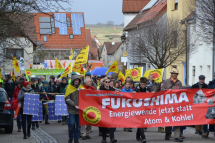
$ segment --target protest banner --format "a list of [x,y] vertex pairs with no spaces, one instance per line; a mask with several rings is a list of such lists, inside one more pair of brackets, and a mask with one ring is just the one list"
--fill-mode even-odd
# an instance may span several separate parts
[[148,80],[148,76],[151,75],[153,76],[153,80],[157,83],[160,83],[162,81],[163,75],[163,69],[155,69],[153,70],[149,70],[144,73],[144,78],[145,76]]
[[128,93],[108,91],[103,91],[79,90],[79,106],[80,108],[79,113],[80,121],[81,125],[90,125],[102,127],[107,127],[112,128],[119,127],[131,128],[154,127],[177,126],[192,125],[215,124],[215,90],[207,89],[184,89],[182,90],[168,90],[160,92],[154,93]]

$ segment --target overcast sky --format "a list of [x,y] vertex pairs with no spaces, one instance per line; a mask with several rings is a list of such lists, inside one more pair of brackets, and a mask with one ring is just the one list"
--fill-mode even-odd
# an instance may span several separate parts
[[114,21],[115,24],[122,24],[124,21],[124,17],[122,11],[122,0],[73,0],[72,7],[72,12],[84,12],[85,20],[85,24],[97,24],[98,22],[105,23],[110,20]]

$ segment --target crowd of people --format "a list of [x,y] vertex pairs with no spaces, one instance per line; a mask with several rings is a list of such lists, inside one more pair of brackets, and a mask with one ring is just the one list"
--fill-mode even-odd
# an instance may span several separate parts
[[[27,81],[25,74],[17,77],[15,82],[10,75],[7,75],[5,79],[0,79],[0,87],[5,89],[8,95],[9,101],[11,102],[12,106],[11,112],[13,116],[18,106],[21,105],[21,108],[19,114],[16,119],[17,122],[18,132],[21,132],[21,128],[23,130],[24,140],[31,136],[30,129],[34,130],[39,127],[39,122],[35,121],[32,122],[32,115],[27,115],[23,114],[23,104],[25,93],[35,93],[40,94],[40,99],[43,103],[43,104],[50,100],[55,100],[55,95],[60,93],[65,95],[65,100],[67,107],[69,116],[62,116],[62,120],[57,121],[63,125],[68,125],[69,135],[69,143],[79,143],[80,136],[84,140],[91,139],[90,135],[91,131],[91,126],[81,126],[79,119],[79,114],[78,110],[80,109],[78,104],[79,94],[79,88],[82,88],[90,90],[107,90],[111,91],[124,92],[136,94],[136,92],[157,92],[170,89],[174,90],[178,89],[182,89],[182,85],[181,81],[177,78],[179,74],[178,69],[174,69],[171,73],[171,77],[165,80],[158,84],[153,81],[153,76],[149,75],[148,79],[142,76],[136,86],[134,82],[130,77],[126,77],[126,81],[123,85],[122,82],[123,81],[114,79],[111,75],[104,77],[96,76],[92,77],[90,72],[86,72],[85,76],[81,75],[78,75],[74,72],[71,73],[71,78],[66,77],[60,78],[60,74],[56,79],[53,75],[49,77],[49,81],[47,81],[45,76],[35,77],[31,78],[30,81]],[[184,137],[183,135],[183,131],[186,127],[175,126],[174,128],[170,127],[159,127],[157,132],[165,133],[165,140],[170,140],[172,132],[174,131],[175,142],[183,142]],[[117,142],[114,133],[117,128],[109,128],[99,127],[99,136],[102,136],[102,143],[106,143],[106,137],[110,137],[111,143]],[[208,86],[205,82],[205,76],[200,74],[199,78],[199,82],[193,85],[191,88],[206,88],[215,89],[215,80],[211,81]],[[198,134],[207,139],[209,134],[207,125],[199,125],[195,126],[195,134]],[[148,129],[146,128],[138,128],[136,134],[136,140],[141,142],[146,143],[146,137],[144,132]],[[50,124],[48,119],[48,115],[47,111],[43,105],[43,119],[45,122],[45,124]],[[132,128],[124,128],[124,132],[132,132]],[[215,124],[214,129],[215,131]],[[215,138],[215,132],[214,135]]]

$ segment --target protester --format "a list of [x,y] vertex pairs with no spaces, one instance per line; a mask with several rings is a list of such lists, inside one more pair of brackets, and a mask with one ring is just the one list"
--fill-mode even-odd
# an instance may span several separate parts
[[[92,127],[89,125],[84,126],[86,125],[82,126],[81,127],[81,132],[82,136],[81,134],[83,140],[90,139],[92,138],[90,137],[89,134],[91,131]],[[84,79],[84,83],[83,87],[88,90],[96,90],[92,85],[92,80],[90,78],[86,78]]]
[[[204,125],[204,131],[203,129],[203,125],[196,125],[195,128],[196,129],[195,134],[203,135],[201,136],[204,138],[208,138],[208,134],[209,136],[207,129],[207,125]],[[204,75],[200,75],[199,78],[199,82],[195,83],[197,84],[192,85],[191,89],[192,88],[196,88],[200,89],[204,88],[208,88],[208,86],[209,85],[205,84],[205,76]]]
[[56,82],[57,86],[59,86],[61,84],[62,80],[61,78],[58,78]]
[[40,79],[39,86],[43,86],[43,84],[45,80],[45,76],[41,76]]
[[[23,84],[23,86],[18,95],[18,96],[17,100],[21,102],[21,107],[20,112],[22,119],[22,126],[24,135],[24,139],[27,139],[27,135],[29,137],[31,136],[30,131],[31,125],[32,115],[29,115],[23,114],[24,101],[25,93],[32,93],[34,92],[32,88],[31,87],[31,83],[26,81],[24,81]],[[26,131],[26,117],[27,119],[27,134]]]
[[[132,93],[133,91],[133,90],[130,86],[130,84],[131,86],[130,81],[126,81],[125,83],[125,87],[123,88],[121,92]],[[132,128],[124,128],[124,131],[132,132]]]
[[[102,143],[106,143],[106,139],[107,131],[108,129],[110,134],[110,139],[111,143],[114,143],[118,141],[114,138],[114,130],[116,129],[112,128],[109,128],[99,127],[100,132],[101,130],[102,136],[103,138]],[[115,91],[115,89],[114,88],[110,86],[110,79],[108,78],[104,78],[103,80],[103,84],[105,84],[101,86],[99,90],[104,90]]]
[[50,93],[55,93],[57,88],[57,85],[55,81],[55,77],[53,75],[49,77],[50,81],[49,83]]
[[114,82],[111,78],[110,82],[110,86],[113,87],[114,87]]
[[[85,74],[85,78],[90,78],[92,81],[92,85],[96,90],[97,88],[97,84],[93,81],[91,77],[91,74],[88,70]],[[83,86],[83,83],[82,84]]]
[[[32,78],[31,81],[31,88],[35,91],[33,92],[38,93],[42,92],[42,87],[38,85],[38,79],[36,78]],[[32,130],[35,130],[35,125],[37,129],[38,127],[39,129],[39,125],[38,121],[33,121],[32,124]]]
[[[14,81],[13,81],[11,76],[9,75],[7,75],[7,79],[5,83],[5,87],[4,87],[6,92],[7,92],[9,99],[10,103],[12,103],[14,91],[15,91],[15,85],[16,85]],[[14,115],[14,113],[12,109],[11,108],[11,113],[13,117]]]
[[[77,75],[77,73],[73,71],[71,74],[71,76],[76,75]],[[72,79],[69,79],[68,82],[68,84],[71,84]]]
[[120,79],[121,80],[117,80],[119,81],[119,85],[122,90],[122,80]]
[[149,80],[147,81],[147,85],[146,85],[149,91],[150,90],[152,92],[156,92],[157,88],[157,83],[155,83],[153,79],[153,75],[151,74],[148,76]]
[[[61,81],[60,85],[58,85],[57,89],[57,93],[61,93],[65,94],[67,86],[68,86],[68,82],[66,77],[63,77],[62,79],[62,83]],[[62,116],[62,125],[65,125],[66,124],[67,116]]]
[[74,143],[79,143],[80,133],[80,127],[81,129],[79,117],[79,112],[78,110],[80,109],[78,105],[79,93],[79,89],[81,84],[81,80],[78,75],[73,75],[71,79],[71,84],[68,85],[66,89],[65,98],[65,102],[66,102],[69,115],[69,143],[73,143],[73,137],[74,139]]
[[[179,74],[179,73],[178,69],[174,68],[171,73],[171,77],[168,79],[166,79],[163,83],[163,87],[162,85],[161,91],[170,89],[174,90],[183,88],[182,87],[182,84],[180,80],[177,79],[179,78],[177,78]],[[174,134],[175,140],[173,141],[178,142],[183,142],[183,141],[180,137],[180,126],[176,126],[174,129]],[[166,134],[165,139],[166,140],[170,140],[170,138],[172,127],[165,127]]]
[[[147,79],[145,77],[141,77],[140,80],[140,84],[134,89],[134,93],[139,92],[147,92],[146,83],[147,85]],[[136,140],[138,141],[142,141],[142,143],[146,143],[146,139],[144,131],[144,128],[138,128],[136,134]]]
[[111,80],[112,79],[112,75],[108,75],[107,78]]
[[133,91],[135,89],[134,85],[134,81],[132,80],[129,81],[130,85],[130,87]]
[[121,89],[119,81],[115,81],[114,86],[113,88],[118,91],[121,91]]
[[[15,89],[13,97],[12,107],[13,111],[16,111],[19,104],[19,103],[18,99],[17,101],[18,95],[23,86],[22,82],[23,84],[23,81],[18,81],[17,83],[17,87]],[[18,113],[16,120],[17,122],[18,132],[21,132],[21,126],[22,128],[20,117],[21,116],[19,111],[19,115]]]
[[41,94],[40,100],[42,100],[43,110],[43,117],[45,120],[45,124],[50,124],[48,121],[48,114],[46,109],[45,108],[44,102],[45,103],[49,100],[53,100],[54,99],[52,94],[50,94],[51,92],[51,88],[49,86],[49,82],[45,80],[43,83],[43,85],[42,90],[43,94]]

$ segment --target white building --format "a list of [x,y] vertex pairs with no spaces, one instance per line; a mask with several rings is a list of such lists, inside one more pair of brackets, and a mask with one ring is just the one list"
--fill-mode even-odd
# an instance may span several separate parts
[[203,33],[203,26],[196,17],[196,12],[194,12],[183,21],[186,23],[187,23],[188,34],[187,32],[189,49],[188,60],[188,71],[189,76],[188,81],[188,85],[192,85],[198,82],[199,80],[199,75],[205,75],[206,77],[205,82],[208,83],[213,79],[213,72],[212,74],[213,68],[213,62],[212,64],[213,58],[213,46],[212,37],[208,37],[209,34],[207,34]]
[[124,27],[126,27],[134,18],[149,2],[151,0],[123,0],[123,7],[122,11],[124,15]]

